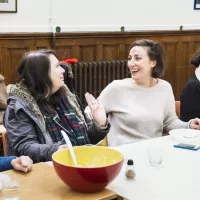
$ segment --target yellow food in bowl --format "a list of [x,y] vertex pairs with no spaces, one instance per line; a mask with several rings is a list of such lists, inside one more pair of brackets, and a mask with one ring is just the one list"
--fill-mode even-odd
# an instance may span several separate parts
[[[115,164],[122,161],[123,159],[123,155],[119,152],[113,149],[107,147],[93,146],[82,146],[78,147],[74,147],[74,149],[77,160],[78,167],[85,168],[94,168],[108,166]],[[69,151],[67,148],[59,151],[59,153],[54,153],[52,157],[54,161],[63,165],[70,166],[74,167],[74,165]]]

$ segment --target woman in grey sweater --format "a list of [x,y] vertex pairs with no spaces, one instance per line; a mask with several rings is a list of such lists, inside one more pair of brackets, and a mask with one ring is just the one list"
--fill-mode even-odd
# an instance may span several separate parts
[[164,55],[162,47],[159,43],[149,40],[139,40],[131,43],[128,59],[128,67],[132,77],[122,80],[116,80],[111,83],[103,90],[98,99],[99,101],[104,107],[109,116],[109,119],[111,124],[111,128],[108,135],[108,146],[115,146],[157,137],[162,136],[163,132],[168,132],[173,129],[180,128],[185,128],[200,129],[200,119],[194,119],[187,123],[183,122],[176,117],[175,106],[175,101],[171,85],[168,82],[161,79],[164,69]]

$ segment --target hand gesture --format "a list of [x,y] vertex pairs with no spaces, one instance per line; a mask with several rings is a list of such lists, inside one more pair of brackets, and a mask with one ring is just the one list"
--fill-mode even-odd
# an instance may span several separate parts
[[196,118],[194,119],[192,119],[189,125],[191,129],[195,129],[200,130],[200,119]]
[[94,120],[97,126],[101,127],[106,125],[106,113],[104,108],[103,105],[99,104],[99,102],[93,97],[94,96],[88,93],[86,93],[85,96],[86,100],[91,111],[92,117]]
[[14,169],[25,172],[27,172],[31,171],[33,162],[28,156],[20,156],[22,157],[18,157],[14,159],[11,161],[11,165],[12,165]]

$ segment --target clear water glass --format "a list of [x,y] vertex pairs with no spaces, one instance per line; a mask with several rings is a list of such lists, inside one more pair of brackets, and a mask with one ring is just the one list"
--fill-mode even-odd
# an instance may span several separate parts
[[3,199],[6,200],[19,200],[19,191],[20,187],[19,183],[15,180],[11,180],[7,181],[3,181],[2,184]]
[[159,148],[149,148],[148,153],[148,155],[149,161],[151,165],[156,167],[161,165],[163,158],[163,150]]

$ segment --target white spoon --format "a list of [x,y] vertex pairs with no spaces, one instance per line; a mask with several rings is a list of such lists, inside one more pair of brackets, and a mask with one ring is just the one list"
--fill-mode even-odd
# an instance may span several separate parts
[[77,164],[77,161],[75,153],[73,147],[69,138],[67,134],[62,130],[61,129],[61,133],[66,143],[71,155],[74,165],[75,167],[79,166]]

